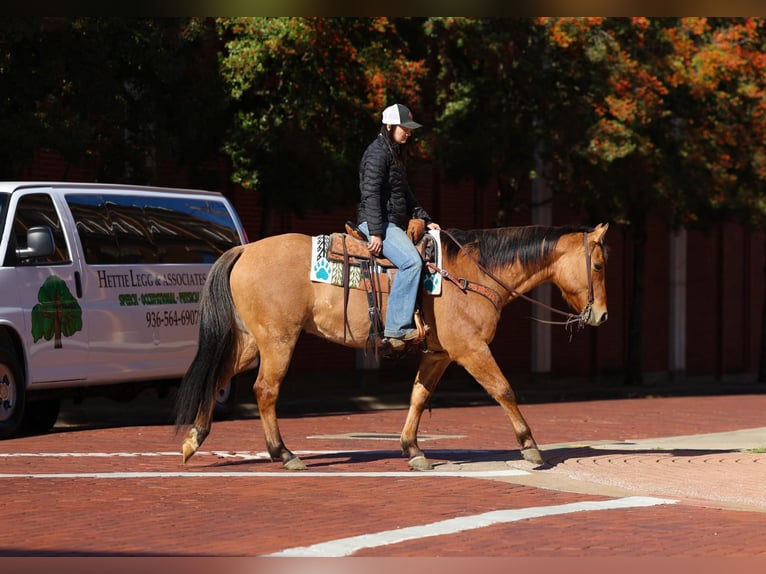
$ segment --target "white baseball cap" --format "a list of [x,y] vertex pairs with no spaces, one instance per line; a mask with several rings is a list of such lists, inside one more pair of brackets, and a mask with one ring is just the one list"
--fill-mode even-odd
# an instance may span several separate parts
[[399,125],[411,129],[416,129],[423,126],[413,120],[411,111],[406,106],[399,104],[394,104],[385,109],[382,114],[382,123],[384,124]]

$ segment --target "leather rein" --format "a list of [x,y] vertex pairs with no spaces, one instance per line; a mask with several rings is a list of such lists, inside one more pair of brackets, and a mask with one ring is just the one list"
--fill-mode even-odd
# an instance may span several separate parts
[[[511,294],[566,318],[561,321],[549,321],[533,318],[535,320],[542,323],[569,326],[577,323],[579,329],[585,325],[590,314],[594,300],[594,292],[591,274],[591,254],[588,248],[588,232],[583,232],[588,285],[588,301],[584,309],[578,314],[560,310],[532,298],[509,286],[468,253],[462,244],[447,230],[441,229],[441,232],[448,236],[469,259],[475,264],[477,268],[492,279]],[[464,292],[471,291],[482,295],[491,301],[499,313],[502,308],[502,297],[492,288],[461,278],[456,278],[446,270],[440,268],[433,263],[427,262],[427,266],[432,272],[436,272],[453,283]]]

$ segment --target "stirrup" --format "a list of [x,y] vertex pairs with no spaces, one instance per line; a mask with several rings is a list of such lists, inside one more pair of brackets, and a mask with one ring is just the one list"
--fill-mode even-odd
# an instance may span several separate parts
[[424,339],[430,331],[430,327],[423,321],[421,312],[419,308],[414,311],[414,320],[415,326],[418,331],[418,340]]

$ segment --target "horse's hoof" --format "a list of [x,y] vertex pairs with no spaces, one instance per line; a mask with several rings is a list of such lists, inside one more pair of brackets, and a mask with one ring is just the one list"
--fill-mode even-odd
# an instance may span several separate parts
[[299,457],[296,456],[284,463],[284,468],[291,471],[295,471],[308,470],[308,468]]
[[418,455],[409,459],[408,463],[411,469],[417,471],[428,471],[433,470],[432,465],[424,455]]
[[187,442],[185,442],[182,446],[183,464],[185,464],[196,452],[196,448],[192,445]]
[[527,447],[529,448],[522,449],[521,453],[524,459],[529,462],[538,466],[545,464],[540,452],[536,447]]

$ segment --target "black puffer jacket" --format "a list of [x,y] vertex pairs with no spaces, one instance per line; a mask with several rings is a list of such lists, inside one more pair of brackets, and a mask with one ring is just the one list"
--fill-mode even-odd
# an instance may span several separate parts
[[385,237],[385,222],[391,222],[405,229],[410,218],[422,218],[428,223],[431,219],[427,212],[419,206],[409,186],[403,161],[395,162],[392,154],[400,152],[400,146],[395,144],[389,147],[383,134],[379,134],[366,150],[362,158],[359,169],[361,198],[358,211],[358,222],[367,221],[370,235]]

